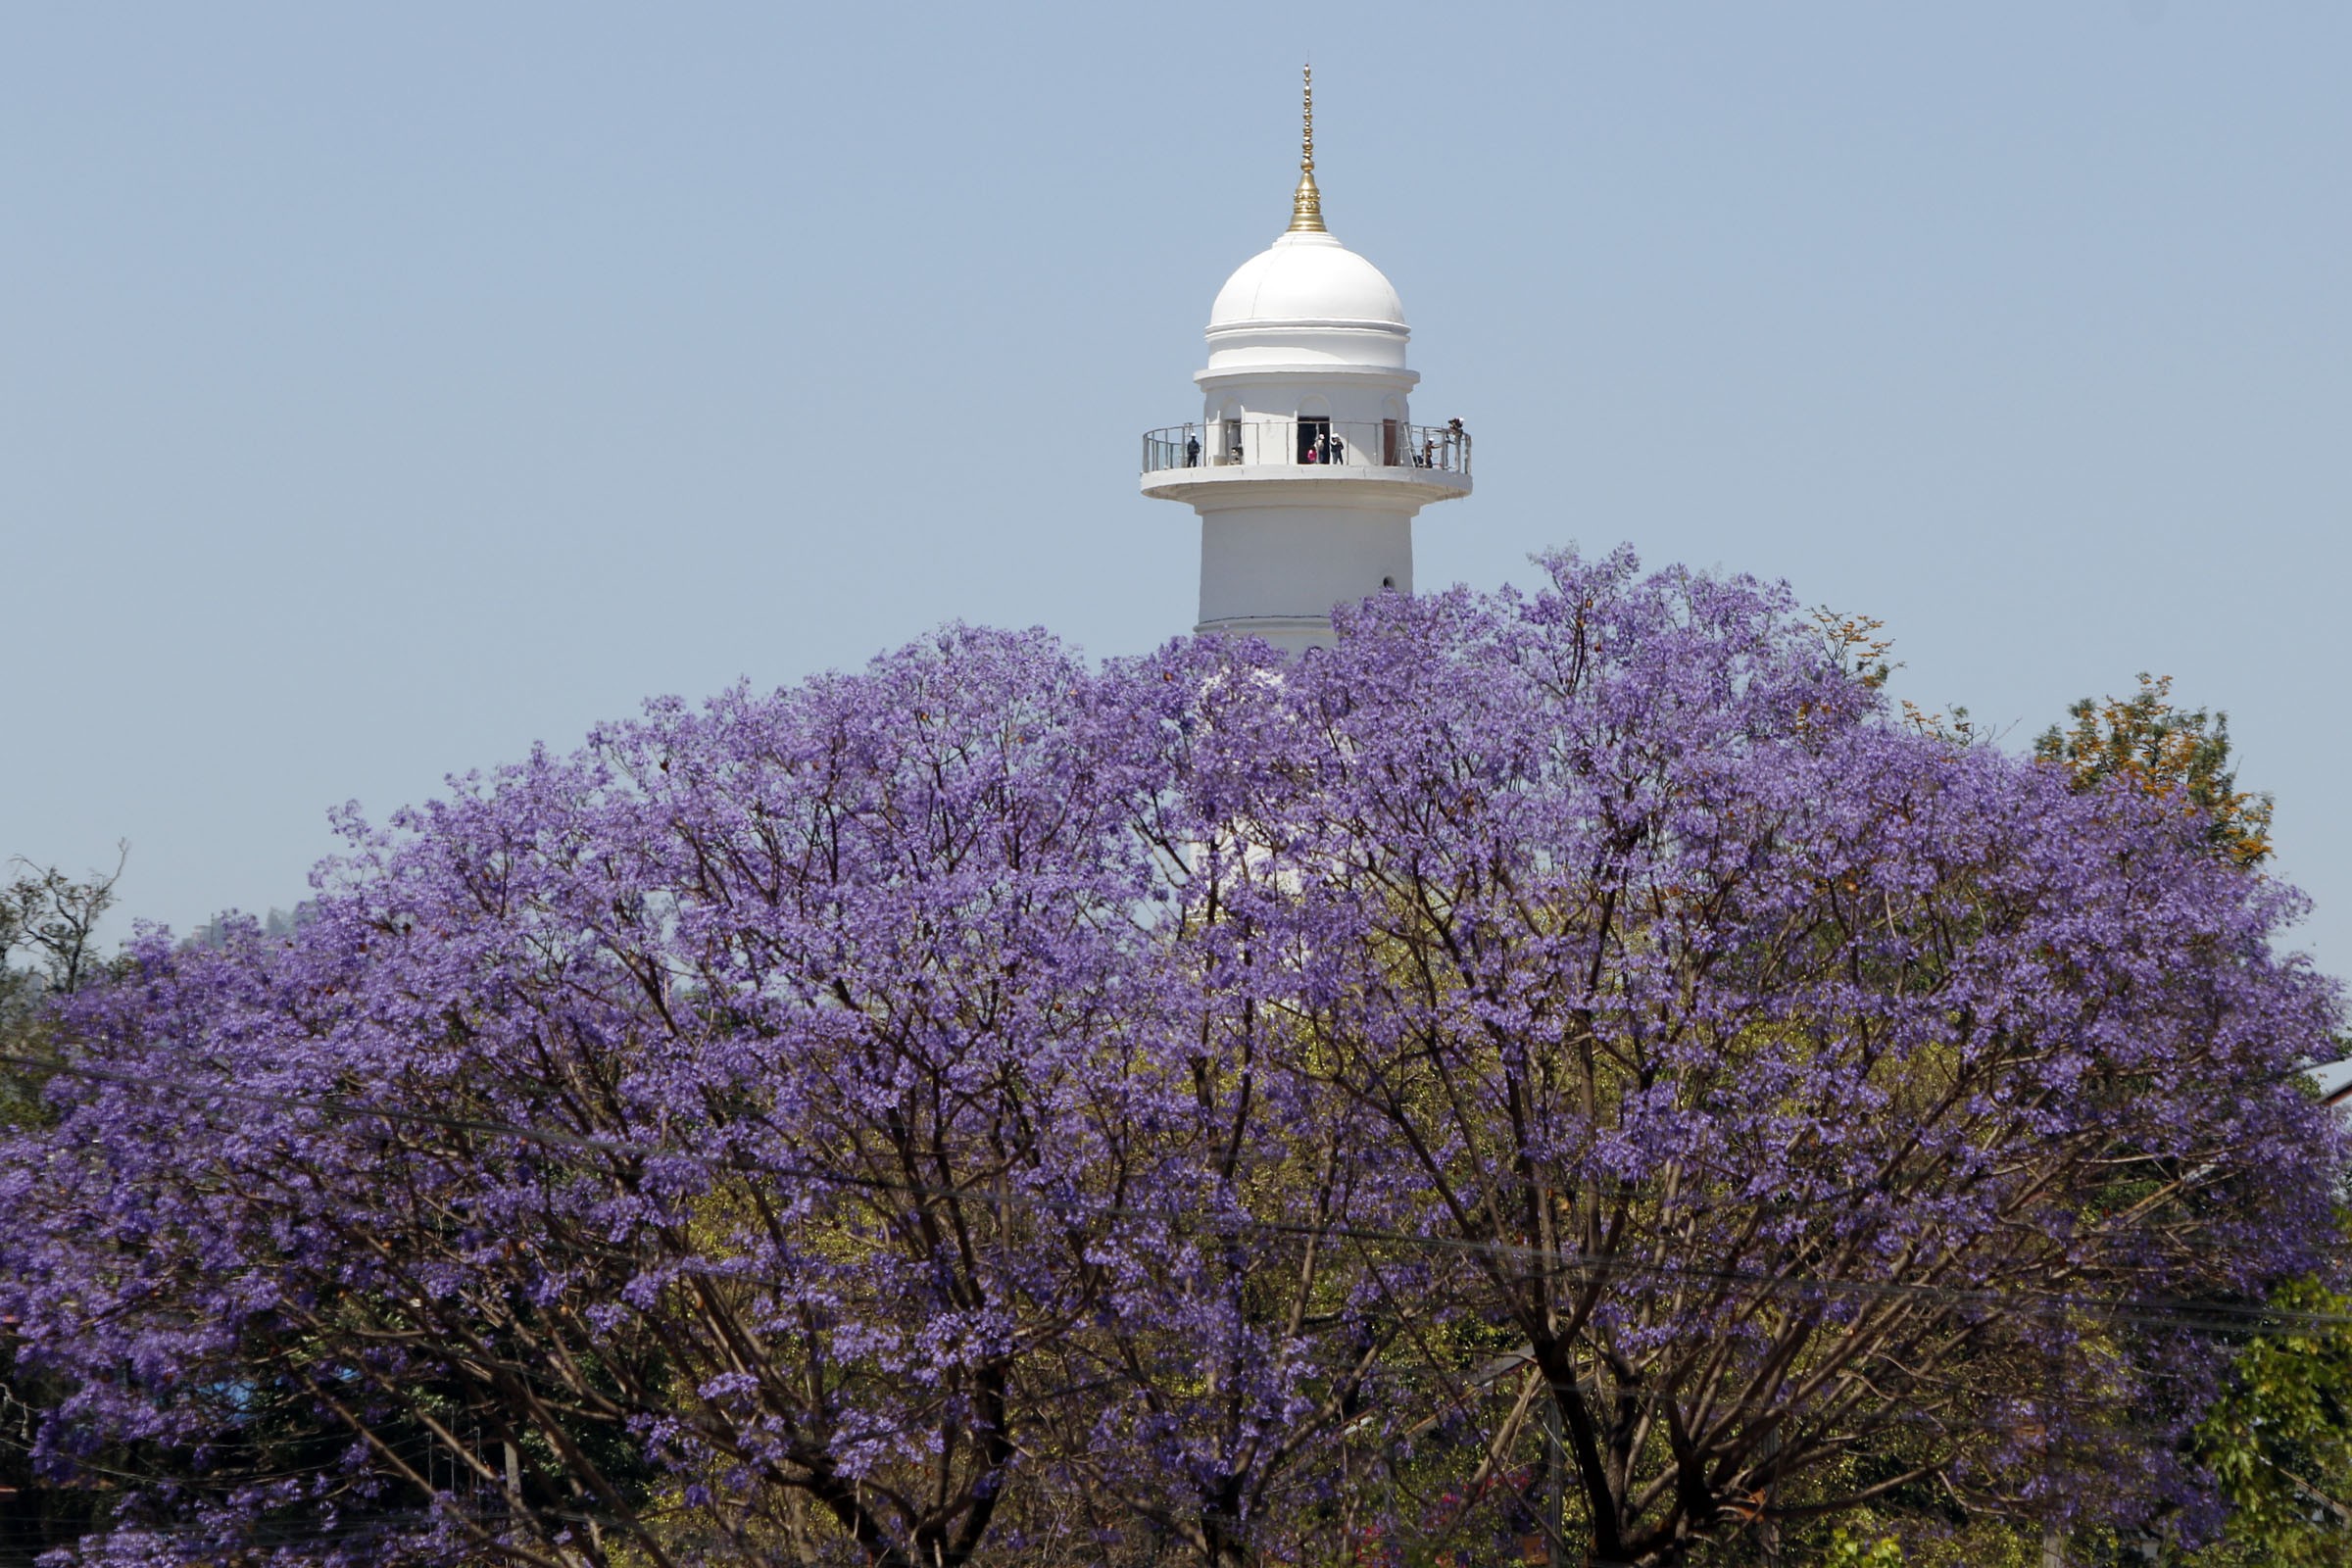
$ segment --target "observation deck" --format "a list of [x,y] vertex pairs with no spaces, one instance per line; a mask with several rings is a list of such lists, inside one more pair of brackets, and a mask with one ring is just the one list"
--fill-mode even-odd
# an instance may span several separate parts
[[1465,496],[1471,492],[1471,437],[1456,425],[1413,425],[1395,420],[1349,421],[1311,417],[1253,416],[1164,427],[1143,435],[1141,488],[1147,497],[1202,502],[1233,485],[1256,485],[1279,481],[1287,485],[1344,486],[1357,495],[1382,491],[1407,507]]

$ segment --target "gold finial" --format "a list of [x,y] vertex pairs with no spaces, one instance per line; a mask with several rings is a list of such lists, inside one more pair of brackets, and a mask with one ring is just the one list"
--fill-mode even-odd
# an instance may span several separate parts
[[1327,232],[1321,217],[1319,192],[1314,177],[1311,63],[1303,68],[1303,105],[1301,173],[1295,193],[1293,218],[1289,227],[1290,232]]

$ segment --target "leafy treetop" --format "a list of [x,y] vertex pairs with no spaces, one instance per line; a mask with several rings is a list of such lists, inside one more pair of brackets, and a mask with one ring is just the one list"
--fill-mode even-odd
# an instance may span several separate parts
[[2256,867],[2272,854],[2273,797],[2237,788],[2230,756],[2228,712],[2180,710],[2171,700],[2172,677],[2141,673],[2138,692],[2128,698],[2082,699],[2070,707],[2071,726],[2053,726],[2035,740],[2034,757],[2064,768],[2074,789],[2084,792],[2114,781],[2151,797],[2178,796],[2209,818],[2208,837],[2218,854],[2242,868]]

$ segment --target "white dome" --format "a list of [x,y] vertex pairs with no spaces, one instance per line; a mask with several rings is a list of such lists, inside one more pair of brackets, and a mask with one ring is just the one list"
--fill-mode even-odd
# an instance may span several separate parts
[[1220,290],[1212,306],[1209,330],[1249,324],[1358,324],[1404,328],[1401,302],[1392,284],[1377,268],[1324,231],[1286,232],[1235,271]]

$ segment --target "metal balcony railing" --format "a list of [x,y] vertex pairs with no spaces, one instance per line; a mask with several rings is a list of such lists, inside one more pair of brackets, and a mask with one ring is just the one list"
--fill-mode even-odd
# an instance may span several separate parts
[[1340,421],[1304,416],[1287,417],[1254,416],[1240,419],[1190,423],[1150,431],[1143,438],[1143,472],[1150,473],[1181,468],[1261,465],[1338,467],[1419,467],[1469,475],[1471,467],[1471,438],[1456,422],[1436,426],[1407,424],[1402,421]]

